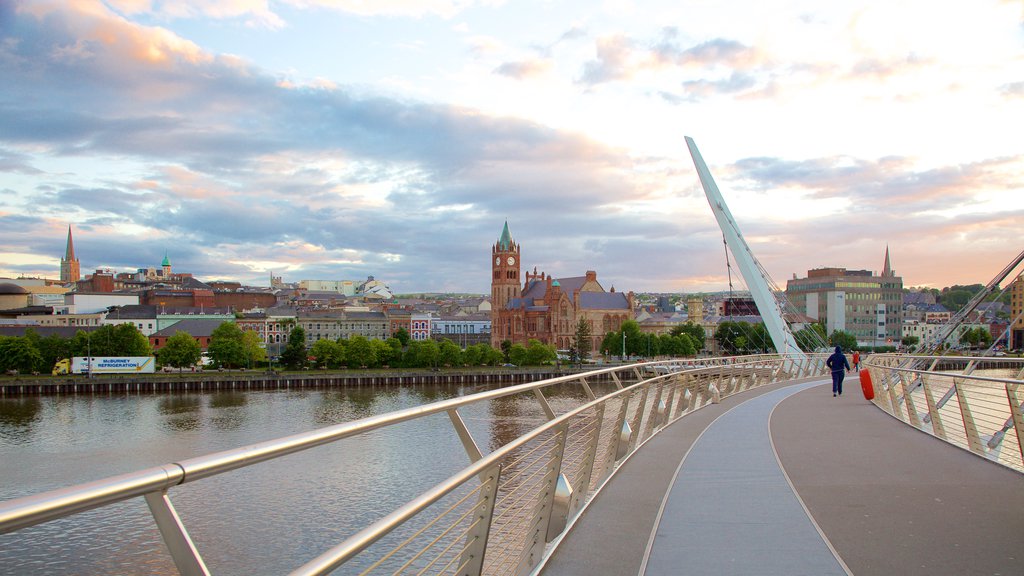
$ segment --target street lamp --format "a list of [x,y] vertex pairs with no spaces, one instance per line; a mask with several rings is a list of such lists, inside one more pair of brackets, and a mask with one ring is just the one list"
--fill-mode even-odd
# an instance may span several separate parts
[[626,334],[623,330],[623,338],[622,353],[623,361],[625,361],[626,357]]

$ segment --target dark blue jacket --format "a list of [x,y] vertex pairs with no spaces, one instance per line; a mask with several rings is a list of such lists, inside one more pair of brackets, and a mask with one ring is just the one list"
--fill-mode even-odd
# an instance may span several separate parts
[[844,369],[849,371],[850,366],[840,346],[836,346],[835,351],[827,360],[826,365],[830,368],[832,372],[842,372]]

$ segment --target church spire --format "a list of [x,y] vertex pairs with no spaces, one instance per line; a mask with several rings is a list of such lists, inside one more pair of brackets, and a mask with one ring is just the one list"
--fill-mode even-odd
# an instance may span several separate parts
[[69,224],[67,239],[65,257],[61,259],[60,270],[60,278],[61,282],[66,284],[76,282],[80,279],[80,264],[75,255],[71,226]]
[[513,244],[513,240],[509,230],[508,224],[506,219],[502,233],[498,241],[498,245],[500,249],[504,250],[508,250],[511,246]]
[[891,268],[889,250],[888,244],[886,247],[884,265],[882,273],[882,277],[888,277],[895,276]]
[[65,260],[68,261],[76,260],[74,250],[72,231],[71,227],[69,224],[67,239]]

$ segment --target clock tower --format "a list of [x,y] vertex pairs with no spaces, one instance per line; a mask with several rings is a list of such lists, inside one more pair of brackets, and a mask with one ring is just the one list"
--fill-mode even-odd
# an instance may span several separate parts
[[520,258],[520,247],[512,238],[506,221],[500,238],[492,247],[491,261],[492,271],[491,311],[492,319],[492,341],[499,342],[507,331],[500,313],[512,299],[520,297],[521,293],[520,274],[521,263]]

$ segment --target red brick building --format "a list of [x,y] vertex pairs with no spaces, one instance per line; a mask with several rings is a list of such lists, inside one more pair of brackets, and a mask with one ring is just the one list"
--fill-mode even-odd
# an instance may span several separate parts
[[526,345],[531,338],[560,349],[569,349],[572,345],[578,320],[583,319],[589,323],[591,331],[591,350],[597,350],[605,334],[619,329],[623,322],[633,318],[634,299],[632,291],[626,294],[613,290],[606,292],[599,282],[595,271],[589,271],[583,276],[556,279],[542,272],[527,273],[525,280],[520,286],[520,247],[512,238],[506,222],[499,240],[492,247],[492,326],[491,341],[493,346],[498,346],[505,340]]

